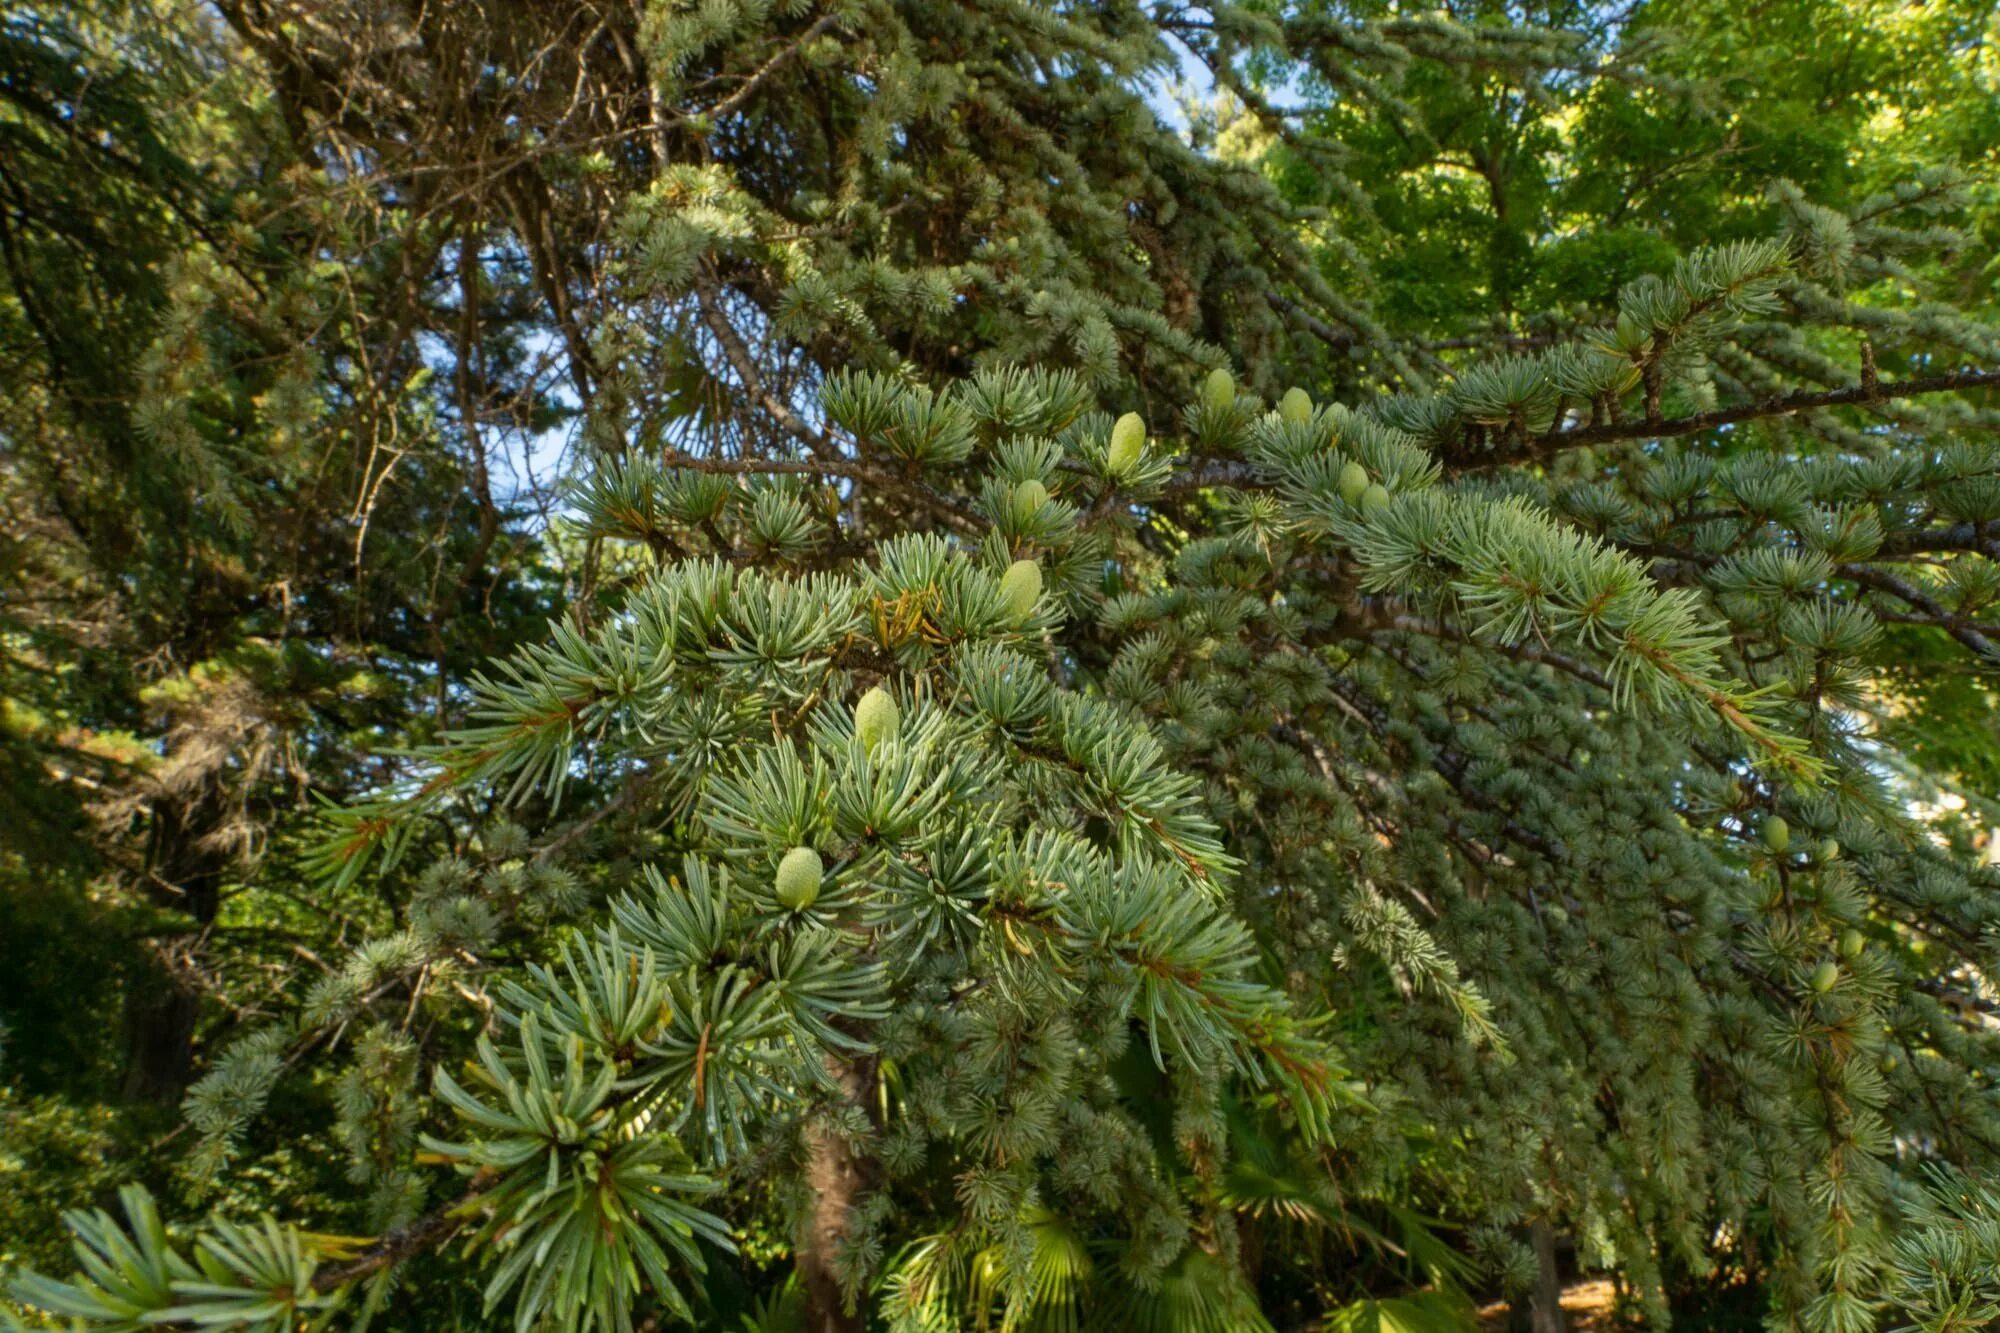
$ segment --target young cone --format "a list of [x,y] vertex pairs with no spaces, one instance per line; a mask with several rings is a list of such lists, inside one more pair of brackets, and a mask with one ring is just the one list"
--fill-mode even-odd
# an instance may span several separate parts
[[893,697],[886,689],[876,686],[867,691],[858,702],[855,709],[855,730],[865,749],[872,753],[883,743],[895,740],[900,730],[901,716],[900,709]]
[[1018,484],[1012,489],[1011,502],[1016,517],[1026,520],[1037,515],[1050,498],[1043,483],[1037,479],[1029,479]]
[[774,879],[775,894],[780,904],[791,911],[800,911],[812,906],[818,897],[823,878],[823,862],[817,851],[809,847],[799,846],[789,850],[780,861]]
[[1236,396],[1236,385],[1233,375],[1225,368],[1217,368],[1209,372],[1204,381],[1202,391],[1202,400],[1205,406],[1215,411],[1226,410],[1234,404]]
[[1041,595],[1043,584],[1041,569],[1035,561],[1023,559],[1013,562],[1000,579],[1000,589],[1016,624],[1024,622],[1032,615]]
[[1340,496],[1350,506],[1359,506],[1370,486],[1368,475],[1364,467],[1359,462],[1347,461],[1338,474],[1337,487]]
[[1144,420],[1136,413],[1129,412],[1119,417],[1112,430],[1107,455],[1107,467],[1114,476],[1129,476],[1142,459],[1146,442],[1146,428]]

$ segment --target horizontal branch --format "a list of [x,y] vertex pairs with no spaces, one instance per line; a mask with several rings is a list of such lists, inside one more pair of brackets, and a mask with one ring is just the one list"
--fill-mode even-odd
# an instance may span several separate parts
[[1891,611],[1877,607],[1870,610],[1875,619],[1888,623],[1934,628],[1965,628],[1990,637],[2000,637],[2000,623],[1991,623],[1956,620],[1946,617]]
[[1981,553],[2000,561],[2000,519],[1980,524],[1966,522],[1939,528],[1918,528],[1887,534],[1877,553],[1884,556],[1950,551],[1971,551]]
[[824,478],[842,477],[849,478],[873,476],[878,470],[861,461],[836,458],[807,460],[747,457],[731,458],[691,455],[676,449],[662,449],[658,460],[666,467],[708,474],[757,476],[772,475],[800,475]]
[[1503,439],[1490,448],[1472,446],[1438,451],[1446,465],[1460,468],[1501,465],[1539,459],[1559,451],[1603,443],[1683,437],[1730,425],[1840,406],[1864,406],[1946,392],[2000,386],[2000,370],[1955,372],[1888,383],[1872,382],[1834,390],[1788,393],[1679,418],[1612,421],[1546,432],[1526,439]]
[[1935,624],[1963,645],[1991,663],[2000,664],[2000,644],[1953,615],[1941,604],[1914,585],[1883,570],[1860,564],[1842,564],[1836,573],[1862,587],[1892,596],[1932,618]]
[[[1684,417],[1648,420],[1639,418],[1552,430],[1529,438],[1504,437],[1490,445],[1459,444],[1434,448],[1434,452],[1447,467],[1459,471],[1536,461],[1568,449],[1613,442],[1684,437],[1725,426],[1838,406],[1864,406],[1959,390],[2000,387],[2000,370],[1955,372],[1889,383],[1864,384],[1841,389],[1784,394]],[[1239,460],[1194,459],[1181,474],[1161,487],[1161,498],[1176,499],[1210,487],[1229,486],[1253,489],[1266,485],[1261,469]],[[1972,550],[1992,540],[1969,523],[1937,534]]]

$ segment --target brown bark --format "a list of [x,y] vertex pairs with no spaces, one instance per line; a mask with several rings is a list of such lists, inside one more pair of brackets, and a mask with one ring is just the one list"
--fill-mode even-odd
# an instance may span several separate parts
[[[806,1294],[805,1328],[811,1333],[858,1333],[866,1327],[865,1310],[849,1308],[834,1263],[850,1232],[853,1211],[875,1179],[874,1163],[845,1139],[816,1125],[806,1131],[810,1154],[805,1179],[812,1196],[811,1211],[794,1259]],[[852,1059],[829,1059],[829,1067],[847,1100],[862,1108],[870,1108],[876,1072],[872,1058],[860,1057]]]

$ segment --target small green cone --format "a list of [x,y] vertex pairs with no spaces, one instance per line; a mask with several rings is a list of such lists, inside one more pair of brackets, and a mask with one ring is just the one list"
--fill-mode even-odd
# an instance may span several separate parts
[[1208,373],[1202,388],[1202,400],[1205,406],[1214,411],[1226,410],[1235,403],[1236,387],[1232,374],[1226,369],[1218,368]]
[[1811,976],[1811,986],[1817,992],[1823,994],[1831,990],[1838,980],[1840,970],[1832,960],[1824,960],[1816,967]]
[[1762,826],[1761,835],[1764,846],[1774,854],[1782,854],[1788,849],[1790,842],[1790,834],[1788,822],[1781,817],[1774,815],[1765,820]]
[[1838,860],[1841,850],[1840,845],[1835,839],[1829,838],[1821,843],[1818,850],[1818,860],[1824,863]]
[[1364,516],[1374,516],[1390,503],[1390,493],[1379,483],[1371,483],[1364,490],[1361,497],[1360,508]]
[[1851,960],[1859,956],[1865,947],[1865,938],[1858,929],[1850,928],[1843,932],[1840,943],[1840,952],[1842,956]]
[[1029,560],[1017,560],[1010,565],[1000,580],[1000,589],[1016,624],[1024,622],[1031,616],[1042,592],[1043,581],[1039,565]]
[[1048,491],[1039,479],[1030,479],[1020,483],[1013,488],[1010,500],[1015,515],[1024,520],[1034,517],[1048,501]]
[[1300,424],[1310,421],[1314,408],[1311,397],[1301,388],[1293,387],[1287,390],[1280,400],[1278,409],[1281,419],[1289,423]]
[[1351,506],[1359,506],[1370,484],[1366,470],[1360,463],[1353,461],[1345,463],[1339,474],[1337,482],[1339,492],[1343,500]]
[[817,899],[824,872],[823,863],[818,853],[810,847],[800,846],[790,849],[780,861],[775,877],[775,892],[780,905],[791,911],[800,911],[810,907]]
[[1128,412],[1119,418],[1112,429],[1107,456],[1107,467],[1114,476],[1128,476],[1142,459],[1146,442],[1146,424],[1138,413]]
[[866,750],[873,753],[883,741],[893,741],[899,734],[901,717],[899,707],[892,696],[884,689],[878,686],[867,691],[858,702],[855,709],[855,732]]
[[1614,339],[1618,349],[1628,355],[1640,354],[1650,349],[1652,341],[1649,331],[1629,314],[1621,312],[1617,318],[1614,329]]

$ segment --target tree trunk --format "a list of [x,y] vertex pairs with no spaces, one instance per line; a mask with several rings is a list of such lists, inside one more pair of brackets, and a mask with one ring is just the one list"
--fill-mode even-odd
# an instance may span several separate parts
[[1536,1261],[1537,1276],[1530,1302],[1530,1333],[1563,1333],[1564,1325],[1561,1308],[1561,1283],[1556,1260],[1554,1232],[1546,1220],[1537,1219],[1530,1227],[1530,1237]]
[[132,978],[125,996],[124,1033],[127,1056],[122,1092],[126,1101],[177,1102],[191,1080],[194,1035],[199,1014],[199,997],[188,990],[163,961],[155,959],[144,976]]
[[201,848],[190,824],[198,817],[172,801],[160,800],[154,805],[149,833],[147,888],[154,903],[186,913],[194,921],[191,935],[157,940],[146,970],[128,982],[124,1003],[125,1075],[121,1091],[128,1101],[177,1102],[193,1078],[194,1041],[203,1000],[190,975],[178,964],[173,950],[211,926],[219,911],[223,860]]
[[[807,1130],[810,1153],[805,1179],[812,1196],[811,1211],[795,1259],[806,1295],[805,1329],[810,1333],[861,1333],[866,1324],[865,1311],[849,1311],[835,1265],[836,1258],[850,1231],[853,1211],[873,1181],[875,1164],[844,1139],[815,1125]],[[848,1100],[872,1114],[875,1067],[872,1058],[829,1059],[828,1065]]]

